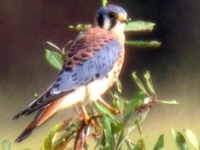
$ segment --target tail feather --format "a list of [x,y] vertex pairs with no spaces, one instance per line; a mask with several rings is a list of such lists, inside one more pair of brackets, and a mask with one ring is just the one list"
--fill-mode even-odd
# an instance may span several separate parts
[[28,111],[27,107],[26,109],[16,115],[11,119],[14,120],[15,120],[24,115],[28,112]]
[[[53,115],[57,113],[59,109],[60,110],[62,108],[63,104],[65,101],[64,97],[62,98],[61,98],[54,102],[48,106],[41,108],[38,112],[34,119],[26,128],[18,137],[15,141],[16,142],[20,142],[26,138],[31,134],[34,129],[40,126],[46,122],[48,120],[53,117]],[[15,117],[14,118],[15,120]]]
[[45,108],[40,109],[34,119],[26,128],[17,138],[15,141],[16,142],[20,142],[29,136],[32,132],[37,126],[37,123],[39,119],[40,119],[42,115],[45,111],[47,107],[43,107]]
[[[52,95],[48,97],[45,96],[47,95],[44,95],[40,96],[40,97],[32,102],[27,108],[16,115],[11,119],[13,120],[17,119],[24,115],[26,116],[31,114],[37,110],[39,110],[46,106],[47,106],[61,98],[69,93],[70,92],[63,92],[61,93],[60,93],[56,95]],[[44,100],[45,98],[45,102]]]
[[15,141],[16,142],[20,142],[29,136],[35,128],[36,127],[31,127],[33,128],[26,128],[18,137]]
[[[82,101],[85,96],[85,87],[84,87],[73,91],[70,93],[57,99],[53,102],[44,106],[41,108],[39,110],[33,121],[32,121],[20,135],[16,140],[16,142],[20,142],[26,138],[31,134],[34,129],[42,125],[43,124],[55,115],[58,111],[63,109],[67,107],[69,107],[75,104],[82,102]],[[26,109],[20,113],[16,115],[13,119],[17,119],[18,118],[22,115],[28,115],[30,111],[29,109],[29,112],[27,112],[28,108]]]

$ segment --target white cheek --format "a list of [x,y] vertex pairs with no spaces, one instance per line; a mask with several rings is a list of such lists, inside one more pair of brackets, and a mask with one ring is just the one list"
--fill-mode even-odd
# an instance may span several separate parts
[[104,21],[104,25],[103,28],[107,30],[110,28],[110,22],[109,18],[105,17]]
[[116,29],[120,31],[124,31],[124,29],[126,24],[124,23],[122,23],[118,21],[116,25]]

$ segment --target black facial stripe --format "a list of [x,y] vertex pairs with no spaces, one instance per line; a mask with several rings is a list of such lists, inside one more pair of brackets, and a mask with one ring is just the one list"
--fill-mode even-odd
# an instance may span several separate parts
[[104,25],[104,19],[103,15],[99,15],[97,20],[98,24],[102,29]]
[[[103,19],[105,19],[103,15],[99,15],[97,19],[97,22],[100,28],[104,28],[105,20]],[[108,18],[109,20],[109,25],[110,25],[108,29],[109,30],[110,30],[115,26],[117,22],[117,18]]]
[[116,19],[111,19],[110,22],[111,20],[110,25],[109,31],[110,30],[116,25],[117,21]]

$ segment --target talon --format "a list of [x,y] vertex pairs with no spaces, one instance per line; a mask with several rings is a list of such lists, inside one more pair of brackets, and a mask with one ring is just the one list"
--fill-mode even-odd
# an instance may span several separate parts
[[106,103],[100,96],[98,100],[97,98],[97,101],[107,108],[109,110],[114,114],[118,114],[120,112],[118,110],[112,107],[107,103]]

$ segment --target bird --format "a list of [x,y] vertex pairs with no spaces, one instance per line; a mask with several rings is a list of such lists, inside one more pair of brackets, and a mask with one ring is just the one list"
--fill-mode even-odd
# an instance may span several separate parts
[[124,60],[125,51],[124,44],[125,40],[124,29],[128,21],[127,17],[127,13],[124,8],[113,4],[108,4],[99,8],[96,12],[94,19],[94,23],[92,27],[88,29],[72,44],[64,61],[62,69],[59,74],[55,81],[37,98],[30,103],[27,108],[22,111],[13,117],[13,121],[14,120],[22,116],[27,116],[33,112],[37,111],[35,118],[33,120],[17,138],[14,142],[20,142],[27,138],[31,134],[35,128],[39,127],[60,110],[73,106],[73,105],[80,106],[85,114],[87,113],[84,106],[93,101],[98,101],[109,109],[114,113],[117,113],[117,110],[113,108],[102,99],[101,95],[105,93],[115,82],[121,70]]

